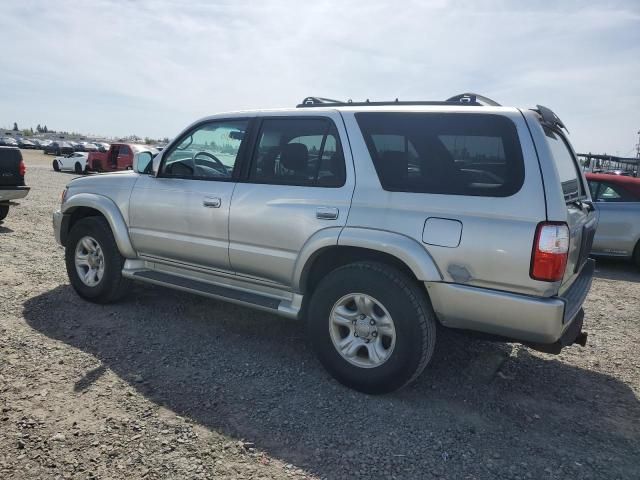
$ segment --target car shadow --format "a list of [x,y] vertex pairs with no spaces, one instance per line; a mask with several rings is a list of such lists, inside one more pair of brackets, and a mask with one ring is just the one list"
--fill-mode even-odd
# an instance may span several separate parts
[[386,478],[390,472],[400,478],[423,478],[428,472],[413,470],[426,459],[434,476],[451,478],[452,461],[477,476],[465,478],[489,478],[491,462],[511,462],[524,479],[527,471],[542,473],[558,455],[591,469],[615,457],[619,461],[606,464],[609,477],[624,477],[637,470],[640,420],[640,405],[632,389],[617,378],[591,370],[578,368],[557,357],[532,352],[523,347],[476,340],[442,329],[433,361],[414,385],[384,397],[363,395],[336,383],[322,368],[309,347],[303,323],[155,286],[137,285],[124,302],[107,306],[85,303],[67,286],[60,286],[25,302],[23,316],[33,329],[97,357],[102,365],[68,382],[76,393],[88,389],[108,368],[151,401],[210,429],[241,440],[248,440],[267,453],[324,478],[352,478],[355,471],[364,478]]
[[631,262],[626,260],[611,258],[597,258],[596,261],[595,277],[607,280],[612,280],[634,282],[640,282],[640,268]]
[[15,231],[10,228],[3,225],[3,221],[0,221],[0,234],[11,233],[12,233]]

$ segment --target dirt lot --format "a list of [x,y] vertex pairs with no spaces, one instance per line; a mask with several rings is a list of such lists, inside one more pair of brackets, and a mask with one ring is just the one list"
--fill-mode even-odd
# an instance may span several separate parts
[[61,249],[54,243],[50,218],[62,189],[73,176],[51,171],[51,157],[26,153],[31,194],[11,211],[0,232],[0,478],[282,478],[617,479],[640,479],[640,272],[625,264],[601,263],[586,305],[589,346],[568,348],[559,357],[537,353],[523,347],[482,342],[451,333],[440,336],[436,358],[414,386],[392,395],[372,398],[341,387],[326,374],[310,351],[302,324],[227,304],[145,285],[137,285],[125,301],[114,306],[98,306],[81,301],[68,286]]

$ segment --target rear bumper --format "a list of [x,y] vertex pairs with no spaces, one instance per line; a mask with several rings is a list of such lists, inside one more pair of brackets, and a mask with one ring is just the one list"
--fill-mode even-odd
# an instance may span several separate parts
[[529,344],[535,347],[543,345],[563,347],[571,344],[580,339],[583,315],[582,305],[590,289],[595,265],[594,260],[588,260],[578,277],[562,297],[558,296],[543,298],[461,285],[427,281],[426,286],[435,311],[444,326],[481,332]]
[[20,199],[26,197],[30,191],[30,187],[24,186],[13,186],[9,187],[1,186],[0,189],[0,202],[5,202]]

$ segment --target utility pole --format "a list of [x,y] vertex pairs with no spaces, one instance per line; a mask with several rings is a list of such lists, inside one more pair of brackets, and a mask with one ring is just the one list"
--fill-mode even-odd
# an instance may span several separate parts
[[637,152],[637,158],[640,159],[640,130],[636,133],[638,133],[638,142],[636,146]]

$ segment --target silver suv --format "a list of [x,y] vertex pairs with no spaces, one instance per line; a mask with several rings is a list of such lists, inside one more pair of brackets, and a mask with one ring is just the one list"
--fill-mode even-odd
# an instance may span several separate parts
[[63,194],[61,208],[53,216],[56,239],[66,250],[66,265],[71,284],[82,298],[99,303],[113,302],[126,293],[131,280],[147,282],[241,304],[307,322],[310,341],[324,366],[340,382],[366,393],[392,392],[416,379],[433,354],[438,326],[475,331],[553,353],[573,343],[585,344],[582,304],[590,288],[594,266],[588,255],[598,219],[560,118],[544,106],[529,110],[501,106],[479,95],[463,94],[442,102],[384,102],[344,103],[310,96],[294,109],[249,111],[216,115],[194,122],[155,158],[148,152],[137,154],[133,171],[72,180]]

